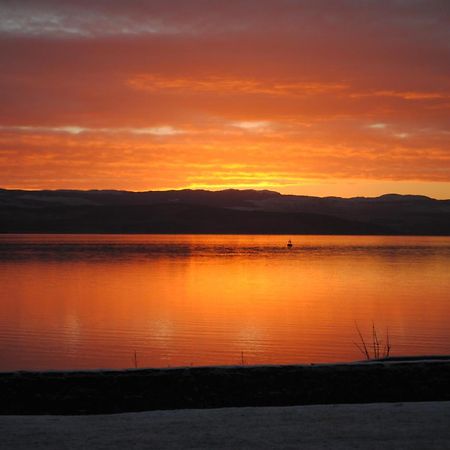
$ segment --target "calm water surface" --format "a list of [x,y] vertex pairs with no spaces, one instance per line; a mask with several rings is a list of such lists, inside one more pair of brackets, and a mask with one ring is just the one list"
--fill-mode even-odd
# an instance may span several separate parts
[[355,322],[369,340],[373,321],[382,335],[389,328],[393,354],[425,354],[450,353],[450,237],[412,237],[290,236],[295,246],[287,250],[285,236],[101,235],[1,235],[0,243],[0,370],[26,369],[117,368],[133,367],[135,351],[138,366],[162,367],[184,365],[229,364],[245,364],[346,361],[362,358],[354,343],[358,339]]

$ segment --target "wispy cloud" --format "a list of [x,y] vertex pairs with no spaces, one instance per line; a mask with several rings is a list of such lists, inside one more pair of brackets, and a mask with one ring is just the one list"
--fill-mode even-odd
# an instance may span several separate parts
[[173,33],[178,31],[176,27],[165,24],[157,18],[148,17],[144,20],[138,20],[125,14],[112,14],[107,11],[100,13],[93,8],[85,9],[78,9],[71,5],[63,2],[50,8],[39,8],[38,2],[25,4],[6,3],[0,4],[0,34],[35,36],[66,37],[81,37],[90,38],[98,36],[162,34]]
[[292,95],[301,96],[318,95],[333,92],[337,92],[345,90],[349,88],[348,84],[339,82],[298,81],[280,80],[266,80],[246,78],[236,78],[220,76],[214,76],[194,78],[173,78],[150,74],[140,74],[128,80],[128,85],[136,89],[147,91],[186,92],[203,92],[221,94],[230,94],[234,93],[247,94],[262,94],[278,96],[283,96]]
[[232,126],[243,130],[256,132],[261,131],[268,130],[271,126],[271,122],[267,121],[238,121],[240,122],[235,122],[231,123]]
[[185,131],[169,126],[147,127],[138,128],[130,127],[102,128],[94,128],[70,125],[65,126],[0,126],[0,130],[7,131],[27,132],[38,133],[62,133],[76,135],[87,133],[118,134],[150,135],[157,136],[172,136],[185,133]]
[[450,98],[450,92],[428,91],[406,91],[384,90],[377,90],[373,91],[369,90],[365,92],[354,92],[349,95],[354,98],[367,97],[389,97],[398,98],[406,100],[427,100],[446,99]]

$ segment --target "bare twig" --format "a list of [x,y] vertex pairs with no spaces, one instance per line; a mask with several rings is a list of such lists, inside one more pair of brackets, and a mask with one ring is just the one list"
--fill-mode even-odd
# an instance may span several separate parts
[[360,330],[356,322],[355,321],[355,325],[361,341],[362,345],[362,349],[360,349],[364,355],[365,355],[367,360],[370,360],[371,358],[364,339]]
[[373,352],[374,358],[377,358],[376,338],[376,333],[374,323],[372,323],[372,342]]
[[386,332],[386,346],[385,357],[389,357],[391,348],[389,333],[389,329],[387,327]]
[[[386,330],[386,337],[384,346],[383,344],[383,340],[379,338],[376,327],[372,321],[372,340],[371,344],[367,345],[361,332],[356,322],[355,321],[355,326],[360,340],[359,344],[354,342],[354,344],[367,360],[385,358],[389,357],[391,349],[391,345],[388,327]],[[372,348],[372,356],[370,353],[369,348]]]
[[363,355],[366,355],[363,347],[361,347],[358,343],[354,342],[353,343],[359,350]]

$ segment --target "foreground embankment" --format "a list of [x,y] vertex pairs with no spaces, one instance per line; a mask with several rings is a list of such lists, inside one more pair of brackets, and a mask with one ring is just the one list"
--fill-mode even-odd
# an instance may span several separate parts
[[202,367],[114,371],[38,372],[20,372],[0,373],[0,414],[100,414],[167,409],[239,407],[248,406],[278,406],[318,404],[433,401],[450,400],[450,359],[441,357],[434,359],[401,359],[363,363],[320,365]]

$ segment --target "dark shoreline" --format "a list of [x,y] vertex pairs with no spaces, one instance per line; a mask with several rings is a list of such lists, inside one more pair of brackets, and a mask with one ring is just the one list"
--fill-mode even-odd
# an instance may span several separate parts
[[450,400],[450,357],[422,358],[393,358],[389,360],[348,364],[267,366],[195,367],[164,369],[145,369],[114,371],[88,371],[8,372],[0,373],[0,414],[99,414],[168,409],[201,408],[215,408],[239,406],[279,406],[317,404],[433,401]]

